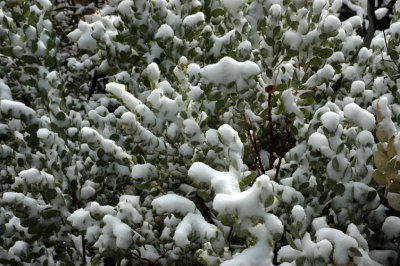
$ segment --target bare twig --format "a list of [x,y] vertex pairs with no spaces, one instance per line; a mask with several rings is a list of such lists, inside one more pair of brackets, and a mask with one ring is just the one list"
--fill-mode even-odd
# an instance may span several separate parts
[[285,138],[283,144],[281,148],[281,150],[280,154],[276,171],[274,179],[274,181],[276,181],[278,177],[280,169],[282,158],[283,158],[286,145],[287,142],[289,137],[289,128],[287,123],[286,125],[286,133]]
[[389,55],[392,60],[392,61],[395,65],[397,70],[394,70],[399,73],[400,72],[400,68],[393,56],[390,52],[389,49],[387,42],[386,37],[385,31],[383,31],[384,38],[385,44],[387,50],[387,54]]
[[272,113],[272,95],[275,90],[275,86],[271,85],[267,87],[266,86],[265,90],[268,94],[268,121],[270,130],[269,147],[269,169],[271,170],[273,167],[273,148],[274,150],[273,144],[274,138],[273,134],[274,128],[273,130]]
[[215,223],[211,215],[211,213],[209,209],[206,205],[203,199],[196,193],[196,197],[199,203],[200,207],[203,211],[203,212],[206,217],[205,217],[208,222],[215,225]]
[[244,116],[244,120],[246,128],[246,131],[247,137],[250,143],[249,144],[250,154],[252,158],[254,164],[257,171],[257,172],[261,173],[261,172],[258,167],[257,162],[256,155],[255,155],[253,139],[252,139],[249,126],[246,117],[245,113]]
[[247,121],[246,115],[244,115],[244,120],[246,125],[247,135],[251,145],[257,158],[259,165],[261,174],[265,174],[265,169],[262,162],[260,153],[257,146],[257,142],[254,129],[253,131],[252,129],[253,134],[251,134],[249,125]]
[[233,226],[231,226],[229,231],[227,239],[229,247],[229,249],[232,253],[233,251],[233,250],[231,246],[231,239],[233,235]]

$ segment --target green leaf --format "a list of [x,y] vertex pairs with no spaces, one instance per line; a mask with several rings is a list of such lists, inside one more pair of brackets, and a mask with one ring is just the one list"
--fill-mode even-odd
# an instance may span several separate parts
[[66,116],[64,112],[60,112],[56,114],[55,118],[58,120],[65,120],[66,118]]
[[287,232],[285,233],[285,237],[289,245],[294,249],[299,250],[299,249],[294,242],[294,241],[291,235]]
[[313,57],[309,62],[310,65],[313,66],[318,66],[322,64],[323,62],[322,58],[320,57]]
[[49,218],[56,217],[60,216],[60,211],[55,209],[45,209],[41,212],[41,216],[44,218]]
[[275,42],[273,39],[274,38],[268,37],[266,37],[266,43],[270,46],[274,46]]
[[338,172],[340,171],[340,167],[337,157],[334,157],[333,161],[332,159],[332,166],[334,170]]
[[306,257],[305,256],[301,256],[297,258],[296,259],[296,266],[302,266],[304,265],[306,261]]
[[224,9],[220,8],[216,9],[211,12],[211,16],[216,17],[225,15],[225,13],[226,13]]
[[376,190],[372,190],[368,192],[367,196],[367,200],[368,202],[373,201],[376,197],[377,193]]
[[217,218],[223,225],[228,226],[233,226],[236,222],[236,221],[235,217],[231,214],[222,214],[224,215],[219,215]]
[[385,173],[384,173],[381,171],[377,169],[375,169],[372,175],[373,178],[375,182],[379,185],[386,186],[387,184],[386,177]]
[[287,84],[286,83],[283,83],[279,84],[276,88],[277,91],[283,91],[287,89]]
[[183,119],[187,119],[188,117],[186,112],[185,111],[181,111],[180,114],[180,115]]
[[330,57],[333,53],[333,50],[329,48],[323,48],[319,50],[318,53],[319,56],[325,59]]
[[344,184],[340,183],[338,183],[333,187],[333,192],[334,190],[335,194],[342,196],[345,191],[345,187]]
[[361,252],[356,248],[354,247],[350,247],[349,250],[350,251],[355,255],[353,256],[358,256],[358,257],[362,256]]
[[399,58],[399,54],[395,49],[391,49],[390,48],[389,53],[393,59],[397,61]]
[[301,100],[302,99],[314,98],[314,94],[316,94],[312,91],[306,91],[304,92],[300,95]]
[[344,143],[342,143],[337,147],[336,152],[336,154],[338,154],[342,152],[345,146]]
[[286,54],[287,54],[288,57],[294,57],[298,55],[300,53],[298,51],[290,49],[288,49]]
[[22,54],[21,59],[27,63],[31,64],[35,63],[39,64],[39,60],[34,56],[28,55],[23,55]]
[[275,197],[273,196],[275,195],[270,195],[266,200],[264,203],[264,207],[267,208],[271,206],[274,202]]
[[243,178],[240,182],[240,189],[243,191],[244,188],[248,185],[254,181],[257,175],[256,172],[252,171],[250,174]]
[[1,47],[0,49],[0,53],[6,56],[13,56],[13,47]]

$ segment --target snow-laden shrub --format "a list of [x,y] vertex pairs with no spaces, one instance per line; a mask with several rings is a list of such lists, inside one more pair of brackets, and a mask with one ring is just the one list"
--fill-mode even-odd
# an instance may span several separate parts
[[[398,118],[397,74],[391,70],[398,41],[396,22],[391,26],[388,48],[380,32],[372,41],[371,49],[363,48],[363,39],[356,33],[363,23],[358,15],[341,22],[338,17],[341,1],[295,1],[111,0],[98,10],[82,16],[68,36],[71,44],[65,43],[63,13],[46,0],[33,3],[22,1],[0,1],[0,61],[0,117],[1,155],[0,264],[141,264],[272,265],[367,265],[396,263],[399,221],[392,209],[397,189],[388,179],[397,180],[396,166],[385,162],[398,155],[393,149],[397,142],[390,137],[397,132],[397,123],[391,122],[391,112]],[[377,184],[394,188],[385,194]],[[382,144],[375,144],[374,133]]]

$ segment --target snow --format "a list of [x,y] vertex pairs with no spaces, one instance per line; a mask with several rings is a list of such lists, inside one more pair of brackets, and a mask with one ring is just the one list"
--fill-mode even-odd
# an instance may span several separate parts
[[159,197],[153,200],[151,204],[154,209],[156,210],[157,214],[179,213],[182,215],[186,215],[187,213],[191,213],[195,212],[196,208],[195,204],[190,200],[186,198],[179,195],[173,194],[168,194]]
[[130,111],[134,112],[137,106],[143,104],[141,101],[136,98],[130,93],[126,91],[126,87],[125,85],[113,82],[111,82],[106,85],[106,91],[107,91],[114,95],[118,98],[121,99],[124,104]]
[[8,85],[4,83],[4,82],[1,78],[0,81],[0,100],[6,100],[13,101],[11,91]]
[[312,4],[312,11],[313,15],[316,15],[321,13],[323,9],[327,8],[329,5],[329,3],[325,0],[314,0]]
[[391,35],[392,36],[397,39],[400,39],[400,22],[395,22],[390,25],[389,31]]
[[248,84],[247,80],[256,75],[260,74],[260,69],[256,63],[249,61],[239,62],[229,57],[224,57],[217,63],[208,65],[201,69],[200,73],[204,82],[206,83],[220,84],[227,85],[233,82],[235,82],[239,90],[246,88]]
[[129,159],[127,160],[131,161],[131,156],[128,154],[112,140],[104,138],[95,130],[91,128],[87,127],[83,127],[81,130],[81,134],[84,140],[85,140],[90,144],[98,145],[99,147],[103,149],[105,153],[112,155],[115,158],[120,160],[125,159]]
[[246,1],[247,0],[221,0],[221,2],[224,7],[227,11],[233,15],[236,15],[240,10],[243,5]]
[[304,116],[302,112],[298,106],[296,104],[296,99],[294,95],[293,94],[292,89],[288,89],[284,91],[283,92],[281,98],[284,103],[284,108],[286,113],[290,114],[293,113],[302,121],[304,118]]
[[354,81],[351,86],[350,92],[353,97],[357,95],[359,95],[363,93],[365,89],[365,83],[362,81]]
[[99,237],[99,242],[107,242],[109,239],[105,236],[110,235],[111,235],[116,238],[115,239],[115,244],[117,248],[124,249],[128,249],[133,240],[132,234],[132,230],[128,225],[124,223],[119,219],[110,215],[105,215],[103,218],[103,223],[104,221],[105,225],[102,230],[103,234]]
[[156,63],[152,63],[148,65],[146,69],[149,79],[156,83],[157,83],[160,77],[160,71],[158,65]]
[[235,192],[239,192],[240,190],[237,178],[233,175],[228,172],[221,172],[213,169],[209,166],[201,162],[195,162],[189,169],[188,174],[190,178],[192,178],[194,183],[199,185],[203,183],[208,184],[214,189],[215,193],[221,193],[230,194]]
[[218,135],[218,131],[214,129],[208,129],[206,132],[206,137],[205,139],[206,143],[212,147],[217,146],[219,143]]
[[143,182],[149,181],[152,178],[156,178],[158,174],[158,172],[154,165],[150,164],[151,163],[148,163],[144,164],[137,164],[132,167],[131,173],[131,177],[136,180],[140,180]]
[[302,38],[301,34],[293,30],[290,30],[285,33],[284,42],[284,44],[288,46],[293,50],[299,50],[301,42],[302,42]]
[[251,51],[252,47],[251,43],[250,42],[246,40],[246,41],[241,42],[237,48],[238,50],[242,50]]
[[326,217],[324,216],[316,218],[312,221],[312,227],[315,232],[316,232],[321,229],[324,228],[329,228],[328,223],[327,225]]
[[47,10],[51,9],[52,5],[53,4],[49,1],[51,0],[37,0],[38,3],[46,10]]
[[95,39],[92,36],[93,31],[91,25],[90,25],[86,22],[82,20],[80,20],[78,26],[78,28],[73,31],[66,36],[72,40],[70,41],[77,42],[78,45],[80,49],[86,49],[91,51],[95,51],[97,47],[97,43]]
[[43,172],[39,172],[37,169],[33,168],[30,169],[21,171],[18,176],[15,177],[15,181],[14,185],[18,186],[19,185],[24,185],[24,183],[27,185],[36,185],[40,188],[42,189],[46,187],[50,189],[54,188],[55,184],[55,181],[53,176],[49,174]]
[[385,221],[382,226],[382,230],[386,238],[393,239],[400,237],[400,217],[392,216],[390,216],[386,218]]
[[375,15],[377,20],[380,20],[387,14],[388,10],[388,9],[384,7],[385,8],[379,8],[375,10]]
[[332,15],[328,15],[323,22],[323,32],[326,33],[331,33],[337,31],[341,25],[341,21],[336,16]]
[[327,140],[326,136],[318,132],[314,132],[309,138],[308,141],[308,145],[310,145],[311,146],[313,150],[320,151],[321,147],[329,147],[328,138]]
[[46,206],[40,205],[39,205],[37,200],[34,199],[24,195],[23,193],[11,192],[4,192],[3,197],[2,199],[3,203],[13,204],[17,205],[20,204],[20,206],[24,206],[24,210],[26,214],[28,214],[30,218],[36,218],[40,217],[40,213],[42,209]]
[[200,23],[205,21],[205,16],[203,12],[198,12],[195,14],[187,16],[184,18],[182,23],[184,26],[193,27]]
[[36,114],[34,110],[28,107],[22,103],[17,101],[7,100],[2,100],[4,99],[0,100],[0,112],[4,114],[11,114],[13,118],[14,117],[20,119],[21,119],[23,115],[33,122],[36,122],[37,118],[36,119]]
[[395,135],[397,131],[395,126],[393,122],[392,121],[391,112],[388,106],[388,98],[383,96],[382,98],[381,96],[377,104],[378,111],[378,119],[379,121],[379,117],[381,121],[377,124],[380,126],[376,129],[382,130],[387,136],[389,138]]
[[358,36],[348,36],[344,42],[343,41],[342,52],[347,55],[354,54],[357,49],[363,45],[363,42],[361,37],[357,35]]
[[160,26],[160,27],[157,31],[154,37],[155,39],[159,39],[163,40],[168,39],[172,39],[174,36],[174,32],[172,28],[167,24],[164,24]]
[[9,248],[8,252],[10,255],[14,255],[20,257],[20,258],[24,258],[28,253],[27,254],[28,248],[28,243],[24,241],[18,240],[17,240],[12,247]]
[[355,103],[349,103],[343,109],[345,117],[362,128],[362,129],[371,131],[374,129],[375,125],[375,119],[373,115],[366,110],[361,108],[360,106]]
[[67,219],[72,225],[75,228],[81,231],[83,231],[94,224],[94,220],[90,215],[89,211],[82,209],[78,209],[72,213]]
[[358,249],[358,245],[356,240],[339,230],[331,228],[323,228],[316,231],[316,235],[317,243],[325,239],[329,241],[334,244],[333,259],[334,263],[338,265],[345,265],[349,263],[349,258],[348,251],[350,248],[354,248]]
[[329,131],[334,132],[338,126],[340,121],[340,116],[337,114],[333,112],[326,112],[321,116],[321,120],[324,127],[328,129]]

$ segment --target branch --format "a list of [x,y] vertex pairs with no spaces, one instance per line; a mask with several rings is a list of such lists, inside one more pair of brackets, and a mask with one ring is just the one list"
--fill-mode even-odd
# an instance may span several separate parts
[[400,67],[399,66],[396,62],[396,61],[390,52],[389,49],[387,42],[386,37],[385,31],[383,31],[384,38],[385,44],[387,51],[387,53],[390,57],[395,65],[397,69],[396,73],[397,72],[399,72],[400,71]]
[[202,209],[206,219],[208,222],[215,225],[215,223],[211,215],[211,213],[209,209],[206,205],[203,199],[196,193],[196,197],[199,203],[201,209]]
[[265,170],[261,159],[260,153],[257,146],[257,142],[255,132],[252,128],[252,130],[253,134],[251,135],[248,123],[247,124],[247,119],[245,113],[244,115],[244,120],[246,125],[247,133],[248,137],[253,148],[255,152],[259,165],[262,174],[265,174]]
[[269,147],[269,169],[271,170],[273,167],[273,142],[274,138],[273,134],[274,128],[273,130],[272,113],[272,94],[275,90],[275,87],[272,85],[265,87],[265,90],[268,94],[268,121],[270,130]]
[[259,171],[257,163],[256,156],[255,154],[253,141],[251,137],[249,126],[247,122],[246,116],[244,113],[244,120],[246,128],[246,131],[247,137],[250,143],[249,144],[250,154],[254,164],[257,171],[257,172],[261,173],[261,171]]
[[286,133],[284,141],[282,146],[281,149],[280,155],[277,167],[276,173],[274,179],[274,181],[276,181],[278,177],[280,169],[282,158],[283,158],[286,145],[287,142],[289,137],[289,131],[288,124],[286,124]]
[[367,14],[369,23],[366,35],[364,39],[364,46],[368,48],[370,48],[371,42],[374,36],[374,34],[376,29],[377,21],[378,23],[375,13],[375,0],[368,0],[367,5]]

